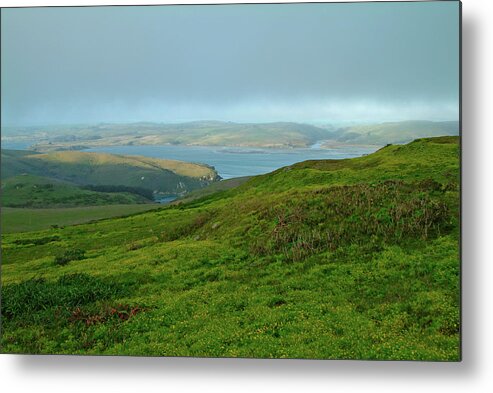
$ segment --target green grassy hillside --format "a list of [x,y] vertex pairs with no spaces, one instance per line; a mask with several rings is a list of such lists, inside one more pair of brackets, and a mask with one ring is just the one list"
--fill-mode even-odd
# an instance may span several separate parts
[[171,160],[163,160],[137,156],[129,156],[71,151],[40,154],[2,150],[2,179],[26,173],[31,175],[47,177],[60,180],[78,185],[108,185],[138,187],[158,192],[176,194],[183,193],[206,186],[218,179],[218,175],[213,168],[203,165]]
[[190,202],[218,192],[233,189],[245,183],[253,177],[249,176],[243,176],[245,177],[240,177],[223,180],[213,183],[206,187],[192,192],[172,202],[172,204],[178,204]]
[[28,157],[36,153],[37,152],[22,150],[13,150],[1,149],[1,174],[2,180],[21,174],[31,173],[35,172],[36,174],[38,171],[33,163],[31,163]]
[[1,197],[2,207],[42,208],[53,207],[90,206],[104,205],[150,203],[150,200],[134,193],[115,193],[97,192],[83,189],[71,183],[61,181],[44,177],[29,175],[19,175],[2,180],[1,189]]
[[371,155],[349,160],[303,162],[250,180],[236,188],[218,192],[190,202],[128,217],[38,232],[2,236],[2,280],[3,352],[152,355],[358,359],[459,360],[459,146],[457,137],[420,139],[405,146],[388,146]]
[[2,207],[0,216],[1,220],[1,234],[33,231],[37,231],[57,227],[79,224],[101,219],[124,216],[159,208],[158,204],[111,204],[113,205],[90,206],[57,208],[18,208]]

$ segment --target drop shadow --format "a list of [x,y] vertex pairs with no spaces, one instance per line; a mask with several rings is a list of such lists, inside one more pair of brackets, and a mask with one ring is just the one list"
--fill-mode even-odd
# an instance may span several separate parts
[[464,15],[462,30],[462,161],[462,182],[461,186],[462,194],[461,214],[462,230],[462,269],[461,273],[462,285],[462,351],[464,370],[471,373],[476,370],[480,347],[479,320],[479,283],[480,239],[479,229],[477,225],[481,217],[480,191],[481,157],[476,153],[480,151],[482,141],[478,122],[479,114],[479,105],[478,101],[480,86],[479,76],[480,70],[478,46],[479,38],[479,23],[471,18]]
[[474,225],[481,217],[479,198],[479,177],[481,161],[477,153],[481,143],[477,120],[478,116],[477,101],[479,86],[478,41],[478,23],[469,17],[464,16],[462,32],[463,46],[462,68],[463,82],[462,101],[463,105],[462,138],[462,335],[463,360],[459,363],[411,362],[330,361],[308,360],[217,359],[181,358],[120,357],[104,356],[54,356],[8,355],[17,371],[24,374],[72,374],[90,373],[94,375],[144,375],[203,377],[227,375],[231,377],[281,377],[314,376],[326,378],[344,378],[357,376],[370,380],[384,379],[388,381],[398,380],[402,383],[402,378],[417,377],[425,381],[447,378],[451,380],[469,377],[477,373],[480,342],[478,321],[479,277],[479,238],[478,227]]

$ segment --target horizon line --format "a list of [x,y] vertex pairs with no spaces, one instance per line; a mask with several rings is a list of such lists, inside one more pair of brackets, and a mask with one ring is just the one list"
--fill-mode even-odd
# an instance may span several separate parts
[[116,120],[84,122],[42,123],[6,124],[0,124],[0,128],[14,128],[51,127],[78,126],[114,125],[137,124],[143,123],[152,124],[176,124],[216,122],[220,123],[249,124],[264,124],[285,123],[306,124],[310,125],[317,124],[335,125],[340,124],[379,124],[392,123],[417,122],[421,121],[434,123],[459,121],[459,119],[440,119],[442,120],[417,118],[411,119],[410,118],[403,120],[376,120],[372,121],[364,120],[340,120],[334,121],[321,119],[308,121],[304,120],[300,121],[292,120],[253,121],[207,119],[202,119],[162,120],[140,120],[120,121]]

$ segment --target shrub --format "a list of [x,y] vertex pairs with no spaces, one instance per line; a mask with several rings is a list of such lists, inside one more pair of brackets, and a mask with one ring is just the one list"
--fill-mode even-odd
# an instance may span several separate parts
[[81,188],[88,190],[98,192],[115,193],[126,192],[141,196],[149,200],[154,200],[154,195],[153,191],[145,188],[140,187],[136,187],[121,185],[86,185]]
[[388,181],[372,185],[362,184],[347,186],[334,186],[313,191],[308,203],[300,207],[299,198],[295,197],[275,205],[265,212],[259,212],[259,220],[270,225],[270,232],[250,243],[250,250],[255,255],[267,255],[273,253],[282,253],[289,259],[298,261],[317,253],[325,251],[333,251],[342,246],[353,244],[364,246],[402,243],[411,239],[429,239],[448,229],[449,223],[449,208],[440,198],[442,185],[431,180],[426,180],[421,182],[410,184],[397,181]]
[[119,321],[125,321],[136,315],[138,313],[143,311],[142,307],[125,304],[118,304],[113,306],[107,305],[100,306],[97,310],[85,310],[80,307],[76,307],[72,312],[68,320],[72,323],[81,322],[87,326],[96,325],[94,324],[104,323],[112,319]]
[[194,217],[191,221],[187,221],[183,223],[178,224],[168,228],[166,232],[162,233],[161,238],[162,241],[172,241],[189,236],[190,236],[200,229],[211,220],[214,214],[208,211],[206,212],[200,213]]
[[7,285],[2,288],[2,306],[1,313],[3,317],[9,320],[18,319],[24,323],[52,317],[54,312],[48,312],[57,308],[74,308],[101,300],[113,298],[126,293],[123,287],[86,274],[71,274],[62,276],[55,282],[49,282],[42,278],[31,279],[20,283]]
[[52,235],[54,236],[47,236],[39,238],[35,238],[19,239],[14,240],[13,243],[17,245],[43,245],[51,242],[55,242],[60,240],[60,237],[56,235]]
[[67,250],[61,254],[56,256],[54,260],[55,265],[63,266],[67,264],[69,262],[75,260],[81,260],[85,258],[85,251],[80,249],[75,249],[71,250]]

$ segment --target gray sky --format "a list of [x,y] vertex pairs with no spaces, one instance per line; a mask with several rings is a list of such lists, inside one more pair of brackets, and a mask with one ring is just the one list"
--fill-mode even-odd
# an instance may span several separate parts
[[384,121],[413,119],[458,120],[459,84],[458,3],[453,1],[438,2],[261,5],[1,9],[1,71],[2,125],[11,125],[143,121],[180,121],[206,119],[241,121]]

